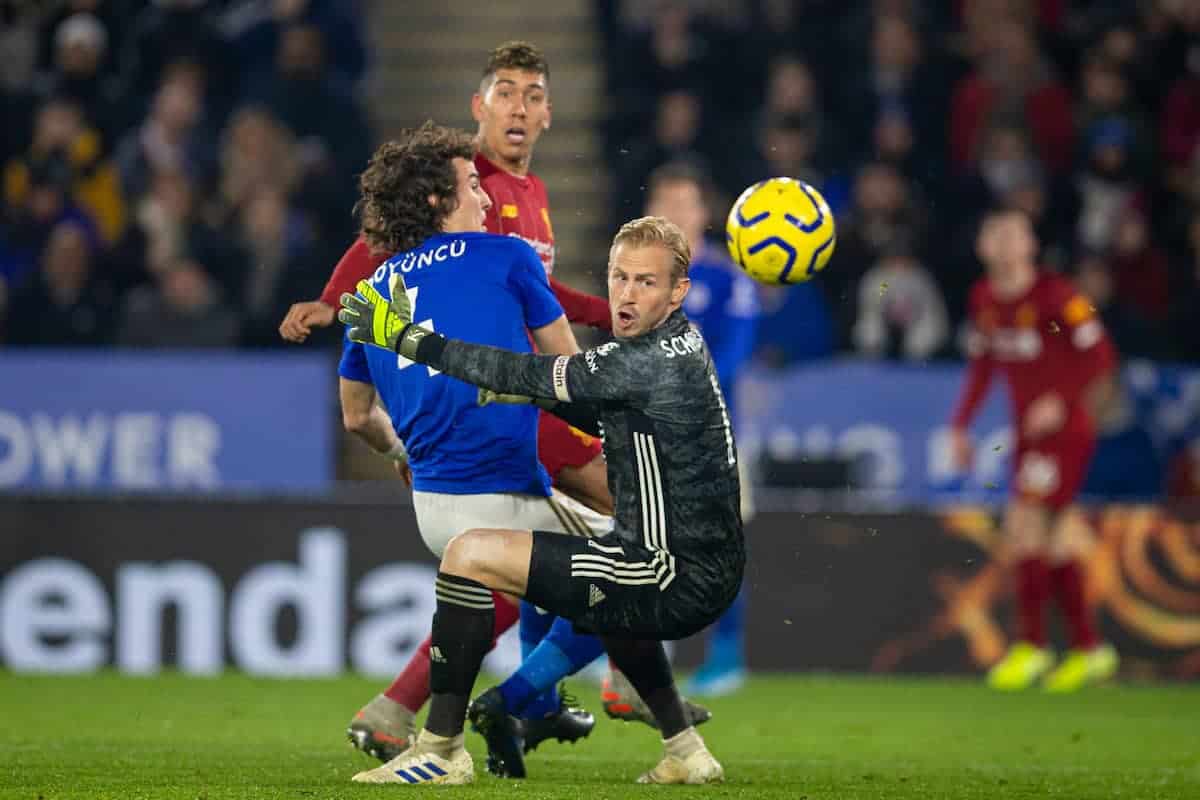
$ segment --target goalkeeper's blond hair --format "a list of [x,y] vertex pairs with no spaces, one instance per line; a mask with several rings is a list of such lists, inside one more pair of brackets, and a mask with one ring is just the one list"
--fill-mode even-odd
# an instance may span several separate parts
[[610,264],[616,247],[623,244],[638,247],[652,245],[661,245],[672,255],[671,280],[673,286],[687,276],[691,258],[690,247],[685,236],[679,227],[663,217],[645,216],[625,223],[614,237],[610,251]]

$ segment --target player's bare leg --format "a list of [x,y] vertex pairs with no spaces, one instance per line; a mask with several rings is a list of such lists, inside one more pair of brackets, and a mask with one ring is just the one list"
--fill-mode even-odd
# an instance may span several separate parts
[[1090,543],[1090,533],[1079,509],[1070,507],[1057,514],[1051,534],[1049,552],[1051,590],[1066,620],[1070,643],[1070,651],[1060,665],[1046,676],[1043,687],[1050,692],[1069,692],[1112,678],[1116,673],[1119,661],[1115,648],[1100,639],[1092,611],[1088,606],[1082,565]]
[[555,486],[569,496],[592,509],[606,516],[612,516],[614,512],[613,500],[607,484],[607,467],[602,455],[594,458],[585,465],[578,467],[568,465],[561,467],[555,475]]
[[1052,669],[1054,658],[1047,644],[1045,621],[1050,592],[1048,567],[1046,557],[1049,535],[1050,514],[1044,506],[1032,500],[1017,497],[1007,508],[1004,526],[1007,548],[1016,574],[1018,627],[1017,639],[1002,659],[988,673],[988,685],[999,690],[1021,690],[1033,685]]

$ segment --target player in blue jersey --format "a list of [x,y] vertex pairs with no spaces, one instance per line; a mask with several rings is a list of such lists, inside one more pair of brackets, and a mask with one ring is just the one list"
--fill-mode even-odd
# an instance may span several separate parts
[[[577,353],[576,342],[534,249],[519,240],[481,232],[490,200],[479,184],[472,142],[465,134],[427,125],[381,147],[362,178],[363,200],[359,206],[364,234],[376,249],[399,253],[378,267],[371,282],[386,294],[388,278],[397,271],[407,278],[409,299],[426,324],[472,341],[530,352],[530,337],[544,353]],[[432,552],[440,556],[450,538],[468,527],[502,518],[520,519],[566,533],[588,534],[608,529],[610,520],[550,488],[550,481],[537,456],[537,409],[500,406],[478,407],[475,387],[380,352],[347,342],[339,370],[344,424],[382,455],[407,462],[414,491],[413,501],[421,536]],[[395,715],[395,703],[380,695],[362,710],[367,722]]]
[[[707,198],[710,183],[703,171],[687,162],[673,162],[659,167],[648,180],[647,214],[669,219],[685,233],[693,254],[690,270],[691,288],[684,301],[683,308],[688,317],[700,330],[710,351],[730,417],[736,420],[736,380],[754,351],[760,308],[757,285],[728,259],[723,248],[706,241],[704,234],[710,222]],[[744,634],[745,594],[744,590],[711,630],[706,661],[688,684],[687,692],[700,695],[718,695],[738,690],[745,680]],[[743,522],[748,522],[753,513],[750,482],[744,473],[741,480]]]
[[[569,354],[579,350],[536,252],[520,239],[480,233],[490,201],[482,189],[463,134],[429,124],[379,148],[363,177],[363,231],[375,250],[399,251],[380,265],[369,279],[370,290],[386,298],[391,275],[404,275],[409,302],[427,327],[470,341],[521,352],[532,352],[526,330],[543,353]],[[477,388],[383,351],[347,342],[340,367],[340,391],[346,425],[379,453],[408,463],[419,532],[431,551],[440,557],[450,539],[464,530],[504,521],[587,537],[608,531],[612,521],[554,489],[537,456],[537,410],[530,406],[478,405]],[[558,620],[545,640],[497,692],[495,709],[503,723],[487,731],[491,771],[510,777],[524,777],[522,728],[510,720],[560,679],[591,663],[603,650],[598,638],[576,634],[568,622]],[[366,716],[394,717],[395,703],[380,695],[363,709]],[[590,715],[586,726],[556,727],[555,738],[578,738],[591,730]],[[709,718],[706,710],[687,703],[685,711],[693,725]],[[378,395],[387,411],[375,404]]]

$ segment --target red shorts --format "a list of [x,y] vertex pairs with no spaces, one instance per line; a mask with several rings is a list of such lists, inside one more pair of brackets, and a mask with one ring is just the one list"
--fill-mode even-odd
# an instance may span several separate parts
[[538,431],[538,447],[539,459],[555,484],[559,471],[565,467],[582,467],[591,461],[602,452],[600,440],[573,427],[558,417],[544,411],[540,413]]
[[1084,482],[1096,443],[1095,437],[1088,433],[1066,430],[1035,440],[1019,439],[1014,457],[1012,486],[1015,496],[1025,500],[1038,503],[1057,511],[1071,504],[1078,494]]

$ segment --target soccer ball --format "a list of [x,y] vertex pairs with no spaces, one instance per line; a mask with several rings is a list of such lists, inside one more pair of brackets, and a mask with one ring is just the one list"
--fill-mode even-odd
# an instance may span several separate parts
[[726,228],[727,245],[732,259],[754,279],[767,284],[789,284],[807,281],[826,266],[835,247],[835,225],[833,215],[825,200],[815,188],[797,179],[782,177],[762,181],[747,188],[734,204],[728,216]]

